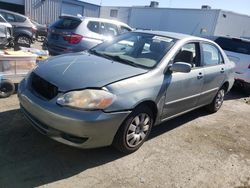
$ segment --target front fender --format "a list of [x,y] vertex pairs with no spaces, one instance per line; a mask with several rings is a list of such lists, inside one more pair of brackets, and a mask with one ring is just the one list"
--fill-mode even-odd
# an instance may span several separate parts
[[137,105],[145,101],[151,101],[155,102],[157,106],[161,100],[164,95],[166,87],[164,83],[164,75],[156,72],[147,72],[149,73],[137,76],[113,83],[105,87],[110,91],[110,92],[116,95],[116,98],[113,104],[106,109],[104,110],[107,112],[117,111],[130,110],[134,109]]

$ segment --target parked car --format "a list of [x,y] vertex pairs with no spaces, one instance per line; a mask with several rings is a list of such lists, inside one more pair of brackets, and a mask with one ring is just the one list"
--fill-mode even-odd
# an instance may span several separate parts
[[201,107],[205,105],[210,112],[217,112],[222,105],[225,93],[230,90],[234,82],[234,63],[230,61],[221,48],[212,41],[187,35],[174,33],[151,31],[134,31],[120,35],[112,40],[103,43],[86,52],[73,53],[54,57],[45,62],[40,64],[20,83],[18,94],[22,110],[26,116],[39,131],[62,143],[81,148],[90,148],[113,145],[122,152],[130,153],[138,149],[147,138],[153,125],[157,125],[164,121]]
[[239,38],[227,37],[218,36],[216,37],[208,37],[211,39],[215,41],[225,52],[231,61],[235,62],[236,66],[235,73],[235,84],[244,88],[247,93],[250,94],[250,40],[246,39]]
[[48,33],[47,46],[49,51],[51,55],[56,55],[73,52],[77,52],[90,49],[91,48],[102,42],[120,34],[126,32],[133,30],[129,26],[121,22],[104,19],[98,18],[85,17],[69,16],[60,16],[60,19],[50,26]]
[[12,25],[9,23],[0,15],[0,20],[1,34],[1,38],[0,47],[12,46],[13,40],[13,34]]
[[8,43],[7,27],[5,25],[1,25],[0,23],[0,48],[1,48],[5,47]]
[[44,24],[40,24],[37,22],[33,20],[30,21],[35,25],[35,26],[37,30],[36,33],[36,38],[41,37],[47,37],[47,26]]
[[9,22],[13,27],[13,34],[16,46],[17,45],[28,47],[30,47],[31,44],[34,40],[36,36],[35,34],[36,32],[36,28],[31,22],[29,18],[23,15],[14,12],[1,9],[0,10],[0,15],[2,15],[8,23]]

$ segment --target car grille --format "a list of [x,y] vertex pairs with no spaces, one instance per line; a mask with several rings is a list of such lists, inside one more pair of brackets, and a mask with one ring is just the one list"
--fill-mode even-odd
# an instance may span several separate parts
[[54,98],[58,93],[58,88],[52,84],[42,78],[34,73],[32,73],[30,77],[30,85],[32,90],[37,94],[41,96],[46,99],[50,100]]

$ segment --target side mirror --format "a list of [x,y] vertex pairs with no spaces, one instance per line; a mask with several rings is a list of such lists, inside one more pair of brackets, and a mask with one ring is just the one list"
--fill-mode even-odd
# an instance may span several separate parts
[[192,68],[191,64],[183,62],[177,62],[175,63],[171,66],[170,66],[169,70],[174,72],[178,72],[189,73],[191,70],[191,66]]

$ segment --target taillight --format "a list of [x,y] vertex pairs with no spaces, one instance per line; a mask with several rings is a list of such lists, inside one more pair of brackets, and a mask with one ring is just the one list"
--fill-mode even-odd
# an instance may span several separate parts
[[63,36],[63,38],[64,40],[69,42],[71,44],[76,44],[80,42],[82,40],[83,36],[76,34],[70,34],[72,35],[67,35]]
[[32,31],[34,34],[37,30],[37,28],[36,27],[32,27]]

